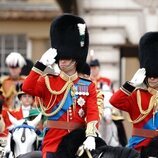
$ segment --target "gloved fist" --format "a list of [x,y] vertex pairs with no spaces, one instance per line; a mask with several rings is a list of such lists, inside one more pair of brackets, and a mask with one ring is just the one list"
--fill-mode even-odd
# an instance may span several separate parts
[[134,87],[136,87],[142,84],[146,76],[146,74],[145,76],[146,72],[145,68],[141,68],[137,70],[137,71],[133,77],[130,82]]
[[57,53],[56,49],[52,48],[54,49],[51,48],[49,49],[44,53],[39,61],[40,62],[46,66],[52,65],[55,61],[54,57],[55,58],[57,54]]
[[83,143],[84,149],[87,149],[91,151],[91,150],[95,150],[96,143],[95,142],[95,137],[91,136],[88,136],[84,142]]

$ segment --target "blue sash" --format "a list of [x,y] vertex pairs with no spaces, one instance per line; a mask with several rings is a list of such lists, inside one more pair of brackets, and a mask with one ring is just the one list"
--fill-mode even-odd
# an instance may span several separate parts
[[[153,117],[149,120],[148,121],[144,126],[143,128],[146,129],[154,130],[158,129],[158,113],[155,114],[155,120],[153,125]],[[133,147],[140,143],[144,140],[146,139],[146,138],[138,136],[132,136],[129,140],[129,142],[127,146],[129,147]]]
[[[60,111],[56,114],[52,116],[50,116],[49,115],[48,120],[57,120],[67,111],[69,107],[73,105],[73,99],[77,99],[78,97],[78,95],[75,95],[74,98],[71,96],[71,89],[70,89],[67,96],[64,104]],[[78,86],[82,85],[87,86],[89,86],[91,82],[91,81],[86,80],[82,79],[78,79],[80,80],[74,85],[76,90],[77,90]],[[57,109],[60,103],[60,102],[56,105],[55,106],[52,110],[53,111]]]

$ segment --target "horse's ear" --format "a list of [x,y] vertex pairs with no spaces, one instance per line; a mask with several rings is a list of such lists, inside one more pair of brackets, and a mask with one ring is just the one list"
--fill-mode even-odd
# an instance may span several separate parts
[[39,122],[40,122],[42,115],[42,113],[39,113],[37,117],[33,120],[31,121],[27,121],[29,125],[34,126],[32,127],[36,127]]
[[18,120],[12,115],[8,112],[7,111],[9,119],[12,124],[14,125],[18,125]]

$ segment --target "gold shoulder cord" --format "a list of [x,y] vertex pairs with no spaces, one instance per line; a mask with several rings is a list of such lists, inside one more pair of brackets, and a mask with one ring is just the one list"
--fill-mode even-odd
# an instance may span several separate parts
[[[41,98],[38,98],[42,113],[46,116],[52,116],[56,114],[60,111],[64,104],[68,93],[69,93],[69,91],[71,88],[73,84],[73,82],[69,80],[69,82],[68,80],[60,91],[55,91],[51,89],[49,80],[48,76],[45,76],[45,83],[50,93],[52,94],[51,97],[51,98],[47,107],[48,108],[45,108],[40,99]],[[60,104],[59,105],[57,109],[50,113],[46,113],[45,111],[46,111],[51,108],[52,108],[53,105],[56,100],[57,96],[58,95],[63,93],[65,90],[65,93],[63,99],[62,99]],[[55,95],[55,98],[52,105],[51,107],[50,104],[52,99],[52,95],[53,95]]]
[[45,83],[50,93],[54,95],[58,95],[63,93],[65,91],[69,84],[72,84],[72,80],[71,82],[70,80],[66,82],[62,89],[59,91],[55,91],[51,89],[49,80],[48,76],[45,76]]
[[150,113],[154,106],[155,100],[155,95],[152,96],[149,103],[149,107],[145,110],[142,109],[141,102],[141,97],[140,92],[141,91],[137,90],[137,100],[138,106],[140,113],[140,115],[134,120],[131,119],[129,115],[128,114],[128,118],[129,122],[134,123],[132,124],[139,123],[141,121]]

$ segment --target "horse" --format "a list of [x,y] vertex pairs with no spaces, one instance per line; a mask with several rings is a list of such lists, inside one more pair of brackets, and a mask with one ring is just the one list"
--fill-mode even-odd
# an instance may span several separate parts
[[19,120],[18,120],[14,117],[8,112],[9,118],[12,124],[9,128],[9,132],[10,131],[7,138],[7,144],[4,150],[3,158],[4,157],[15,158],[19,157],[18,158],[28,157],[30,156],[25,156],[29,153],[32,155],[39,155],[36,157],[40,157],[42,158],[42,155],[40,151],[30,153],[36,149],[35,147],[37,143],[37,139],[36,128],[35,128],[40,121],[41,119],[42,114],[41,113],[35,118],[31,121],[23,119]]
[[[84,150],[83,143],[86,138],[85,133],[85,129],[81,128],[80,128],[70,132],[68,135],[64,136],[61,142],[58,147],[58,148],[55,154],[54,152],[53,158],[140,158],[138,152],[133,149],[129,148],[121,147],[115,147],[107,146],[107,145],[104,140],[99,137],[96,137],[95,142],[96,140],[96,149],[91,152],[87,150]],[[42,153],[40,152],[35,153],[35,156],[30,156],[29,151],[30,153],[33,149],[33,145],[35,141],[37,136],[35,130],[36,125],[37,125],[41,118],[41,114],[38,115],[34,120],[30,121],[20,120],[16,120],[13,116],[9,114],[9,117],[13,125],[11,129],[12,129],[12,133],[10,133],[8,137],[5,155],[9,157],[10,158],[29,158],[29,157],[33,158],[37,157],[42,158]]]
[[152,138],[151,142],[147,145],[148,146],[142,147],[141,152],[141,158],[150,158],[148,157],[154,158],[158,158],[158,148],[157,150],[158,146],[158,136],[157,136],[153,138]]
[[107,145],[112,146],[126,146],[127,142],[127,139],[125,131],[123,124],[123,121],[124,119],[119,110],[112,106],[109,101],[110,98],[113,94],[111,89],[108,85],[104,85],[102,89],[103,95],[104,93],[104,107],[101,120],[100,119],[99,128],[99,133],[101,138],[106,141]]
[[86,138],[85,133],[85,129],[81,128],[74,130],[64,137],[59,145],[56,153],[54,153],[53,158],[140,158],[140,154],[134,149],[126,147],[117,147],[107,146],[106,142],[102,139],[103,138],[97,137],[95,138],[96,144],[96,150],[91,151],[85,150],[84,149],[83,143]]

